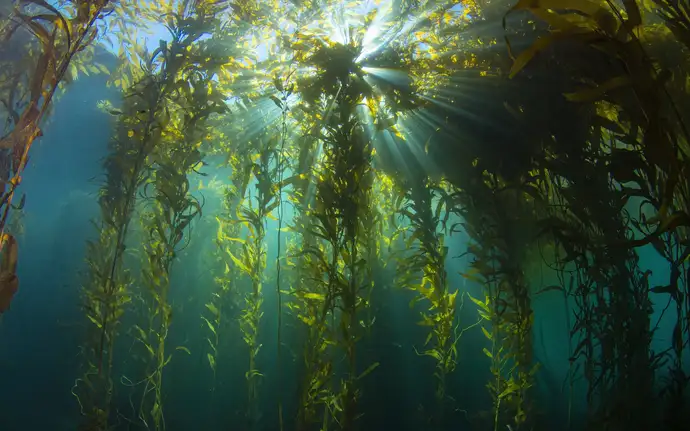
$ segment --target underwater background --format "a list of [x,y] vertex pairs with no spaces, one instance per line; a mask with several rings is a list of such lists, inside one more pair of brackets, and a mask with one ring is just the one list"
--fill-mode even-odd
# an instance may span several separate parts
[[0,0],[0,115],[7,120],[0,134],[1,224],[0,299],[0,430],[494,430],[686,430],[690,421],[690,290],[690,202],[688,121],[690,102],[690,3],[683,0],[381,1]]

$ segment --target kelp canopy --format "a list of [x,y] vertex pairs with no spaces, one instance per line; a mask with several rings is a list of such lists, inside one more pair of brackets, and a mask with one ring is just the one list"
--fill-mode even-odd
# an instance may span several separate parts
[[[105,74],[121,97],[98,103],[114,124],[99,193],[94,239],[87,243],[86,274],[80,287],[84,334],[79,351],[83,369],[71,389],[80,430],[177,429],[188,414],[204,429],[288,430],[451,429],[506,430],[685,430],[690,422],[690,286],[690,182],[690,59],[690,3],[686,0],[353,1],[93,0],[17,0],[0,8],[0,112],[6,120],[0,139],[1,218],[0,312],[6,312],[19,286],[17,266],[23,254],[12,219],[24,206],[15,199],[33,145],[57,95],[80,75]],[[207,417],[176,405],[175,392],[205,399]],[[542,325],[563,324],[567,339],[543,341]],[[407,377],[419,388],[404,395],[385,393]],[[180,387],[172,369],[194,374],[192,387]],[[563,342],[569,347],[560,362],[549,355]],[[652,254],[666,263],[654,269],[641,257]],[[399,342],[387,338],[397,327],[407,335]],[[414,413],[394,403],[414,402]]]

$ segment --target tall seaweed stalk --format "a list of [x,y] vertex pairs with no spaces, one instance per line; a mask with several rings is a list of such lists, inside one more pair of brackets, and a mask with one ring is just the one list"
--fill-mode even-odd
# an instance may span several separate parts
[[404,201],[400,213],[409,223],[409,227],[401,228],[410,233],[404,247],[410,252],[400,261],[398,285],[414,291],[419,295],[412,303],[425,300],[429,302],[428,312],[420,312],[422,319],[419,324],[429,328],[429,333],[423,346],[429,346],[420,354],[434,358],[436,362],[434,376],[436,380],[436,403],[438,410],[433,420],[436,426],[440,427],[444,426],[444,412],[447,401],[447,377],[456,367],[458,354],[456,345],[458,337],[455,324],[457,291],[450,293],[445,265],[448,249],[444,244],[444,235],[439,232],[440,225],[447,217],[441,218],[441,213],[448,201],[441,198],[444,193],[442,189],[419,173],[405,182]]
[[[554,159],[545,163],[551,182],[545,182],[546,196],[552,197],[561,210],[545,222],[545,227],[561,249],[557,264],[562,272],[571,271],[565,265],[574,265],[578,271],[569,287],[563,286],[577,301],[576,320],[572,333],[582,335],[573,353],[574,358],[584,358],[584,373],[589,383],[588,399],[590,408],[588,427],[594,429],[641,427],[654,428],[659,426],[659,412],[654,391],[654,373],[666,352],[654,353],[649,346],[658,325],[650,322],[649,273],[640,269],[635,247],[650,244],[669,262],[671,269],[670,285],[653,287],[650,291],[678,296],[680,250],[673,246],[676,231],[682,236],[690,222],[687,210],[687,189],[680,186],[686,176],[688,131],[681,114],[667,89],[671,73],[647,53],[642,12],[635,0],[618,5],[608,1],[603,5],[586,2],[574,2],[569,13],[553,11],[548,1],[532,5],[518,4],[514,9],[529,9],[551,25],[553,33],[516,57],[511,75],[516,75],[531,62],[535,53],[551,45],[558,55],[561,39],[574,42],[580,56],[568,52],[565,66],[573,77],[588,86],[564,96],[569,100],[582,105],[591,112],[591,129],[581,147],[553,148]],[[679,42],[687,45],[687,19],[682,12],[685,6],[658,1],[660,13]],[[672,372],[670,406],[677,402],[677,396],[690,380],[676,369]],[[683,351],[682,323],[673,328],[671,350]],[[583,56],[597,58],[604,52],[604,60],[601,68],[581,67]],[[674,413],[666,413],[666,424],[678,423]],[[628,208],[639,203],[638,215],[632,217]],[[675,72],[687,77],[687,70]]]
[[490,368],[493,379],[487,385],[493,400],[493,428],[498,431],[505,425],[515,429],[529,429],[533,420],[533,404],[531,390],[534,384],[534,376],[540,365],[534,362],[532,337],[533,313],[531,306],[529,287],[522,268],[525,260],[525,250],[531,239],[529,226],[524,224],[528,214],[519,202],[527,197],[517,189],[501,188],[497,175],[483,173],[484,179],[472,182],[473,186],[458,192],[456,209],[463,218],[462,225],[472,241],[467,252],[473,257],[469,270],[463,276],[482,285],[484,290],[484,299],[470,297],[479,307],[479,315],[491,328],[481,327],[492,348],[482,350],[491,362]]
[[[222,111],[218,94],[210,92],[213,61],[204,65],[206,69],[193,70],[200,59],[210,60],[209,54],[192,50],[192,46],[204,32],[201,25],[203,18],[175,15],[175,21],[169,24],[173,39],[169,47],[164,41],[142,66],[141,78],[127,91],[115,137],[111,143],[112,150],[105,163],[106,179],[99,200],[102,218],[98,242],[89,244],[90,283],[84,287],[84,310],[93,326],[89,326],[90,338],[85,347],[86,370],[84,376],[76,381],[73,391],[79,400],[89,428],[105,429],[113,390],[111,379],[114,352],[113,347],[124,305],[131,300],[127,288],[130,280],[122,265],[125,243],[136,204],[137,192],[151,178],[153,165],[164,166],[165,162],[184,157],[179,163],[184,170],[199,165],[200,155],[196,160],[191,153],[177,152],[168,145],[165,151],[159,148],[181,129],[188,146],[193,139],[199,139],[197,127],[201,127],[205,118],[212,113]],[[175,205],[176,217],[164,213],[165,207],[154,207],[154,213],[168,224],[157,223],[153,232],[163,241],[166,229],[174,229],[175,237],[167,235],[164,243],[173,246],[181,240],[181,233],[192,218],[183,214],[184,209],[174,195],[185,182],[168,172],[161,171],[152,176],[169,180],[160,194],[169,200],[159,204]],[[165,255],[171,248],[164,250],[157,244],[150,244],[151,265],[150,272],[153,283],[160,283],[161,271],[169,267],[169,256]],[[182,122],[180,105],[173,106],[181,91],[189,97],[188,104],[211,102],[199,106]],[[86,388],[86,394],[78,394],[82,388]]]
[[[183,79],[177,81],[178,89],[182,91],[169,107],[170,125],[164,132],[161,145],[157,146],[151,156],[153,162],[151,174],[144,187],[143,194],[148,199],[148,208],[142,215],[142,223],[148,235],[148,242],[143,245],[147,260],[142,268],[142,281],[146,290],[143,296],[148,308],[148,326],[143,330],[139,329],[137,338],[146,348],[149,354],[148,365],[139,413],[139,420],[157,430],[166,429],[163,405],[163,370],[173,357],[166,348],[166,341],[172,321],[172,310],[169,300],[170,276],[173,264],[179,252],[188,244],[190,224],[194,218],[201,215],[201,203],[189,193],[189,182],[187,175],[197,170],[202,164],[202,155],[199,149],[208,132],[207,120],[213,114],[224,114],[227,109],[224,98],[213,79],[216,72],[213,66],[219,67],[224,59],[211,49],[212,45],[200,43],[199,39],[213,28],[216,22],[214,15],[206,10],[195,11],[181,8],[178,14],[174,14],[170,27],[173,38],[169,49],[162,50],[164,55],[173,57],[182,52],[187,52],[191,61],[181,70]],[[184,346],[176,348],[190,353]]]
[[[323,205],[330,217],[329,223],[323,226],[336,234],[337,248],[332,249],[334,256],[331,265],[336,271],[331,274],[334,278],[333,285],[337,300],[335,304],[339,312],[337,327],[339,331],[338,345],[344,352],[346,360],[345,377],[341,382],[336,404],[332,407],[340,427],[344,430],[353,430],[358,413],[357,401],[359,397],[357,365],[357,342],[361,336],[358,318],[360,311],[368,305],[362,291],[366,288],[365,275],[366,261],[361,255],[360,243],[366,244],[366,229],[363,225],[369,222],[365,217],[373,176],[371,170],[372,147],[370,139],[366,137],[362,126],[354,115],[355,106],[362,97],[356,86],[351,85],[351,76],[343,76],[337,102],[336,114],[330,118],[323,141],[326,156],[324,162],[324,173],[317,187],[317,207]],[[367,368],[367,373],[379,363],[375,363]]]
[[[297,162],[292,167],[297,176],[288,198],[297,212],[289,227],[299,240],[290,243],[286,251],[288,268],[291,274],[290,301],[284,305],[304,325],[305,338],[302,356],[303,374],[300,385],[300,391],[296,425],[297,431],[307,431],[320,420],[323,427],[328,427],[329,419],[327,405],[334,397],[331,386],[332,370],[332,361],[329,348],[334,344],[332,331],[330,331],[328,317],[332,313],[334,296],[330,288],[329,275],[332,270],[329,257],[333,255],[325,248],[333,243],[325,239],[322,231],[314,229],[319,220],[314,211],[313,181],[318,171],[313,170],[316,140],[308,137],[304,137],[299,141]],[[311,121],[301,121],[302,126]]]
[[281,110],[280,133],[280,142],[276,157],[278,186],[277,190],[278,206],[278,225],[277,240],[276,273],[277,317],[277,344],[276,367],[278,371],[278,409],[279,431],[283,431],[284,425],[282,395],[282,343],[283,309],[283,300],[281,288],[281,275],[282,271],[281,258],[281,244],[283,225],[283,187],[284,175],[287,168],[286,151],[286,146],[288,138],[288,118],[289,110],[288,99],[292,94],[295,85],[289,83],[291,73],[282,81],[278,76],[274,80],[275,89],[281,93],[281,99],[274,98],[274,100]]
[[[168,126],[168,120],[163,104],[166,86],[160,85],[153,71],[149,69],[141,80],[128,90],[115,136],[110,144],[112,153],[105,160],[106,179],[100,193],[101,220],[96,226],[99,232],[98,240],[87,244],[88,250],[89,279],[83,289],[83,305],[85,313],[91,323],[84,349],[86,370],[84,376],[76,381],[75,390],[84,385],[87,393],[77,396],[88,421],[98,423],[97,429],[105,429],[112,392],[111,374],[113,363],[113,348],[120,320],[124,312],[124,307],[131,299],[126,289],[132,280],[121,264],[126,247],[125,243],[135,206],[137,191],[147,179],[147,157],[160,142],[162,129]],[[167,85],[175,83],[172,76]]]
[[279,204],[279,199],[276,194],[277,170],[277,151],[278,139],[264,135],[256,139],[257,152],[253,156],[248,166],[255,181],[255,195],[250,191],[238,211],[237,221],[248,229],[247,240],[240,240],[242,244],[240,257],[231,254],[232,261],[251,279],[251,292],[245,296],[245,306],[240,317],[240,328],[249,351],[248,370],[245,374],[248,391],[247,426],[253,430],[257,425],[259,414],[258,389],[259,379],[262,375],[256,364],[258,354],[262,345],[259,341],[259,326],[262,316],[264,270],[266,269],[265,220]]
[[[356,345],[359,338],[357,314],[366,304],[361,291],[367,286],[364,280],[366,260],[360,256],[361,246],[366,243],[362,225],[368,223],[363,217],[369,201],[367,194],[372,180],[371,163],[372,147],[353,111],[362,96],[357,86],[351,84],[347,73],[338,77],[340,88],[334,96],[335,112],[323,124],[325,130],[320,136],[325,152],[315,173],[317,181],[313,204],[306,203],[305,211],[311,221],[305,220],[302,228],[306,234],[303,239],[301,256],[303,264],[312,271],[307,289],[293,289],[292,294],[300,301],[290,306],[310,329],[304,358],[308,373],[303,389],[301,426],[306,427],[314,420],[315,404],[323,404],[325,408],[321,428],[327,428],[330,422],[335,421],[341,429],[352,430],[355,424],[358,393],[357,382],[363,375],[357,376]],[[328,389],[327,383],[332,369],[332,353],[325,355],[330,345],[341,348],[346,358],[345,375],[338,392]],[[355,54],[344,46],[336,46],[333,51]],[[375,363],[362,374],[367,374],[379,364]],[[324,68],[333,67],[326,61]]]
[[[657,420],[653,398],[653,371],[659,358],[650,352],[651,331],[650,324],[651,304],[648,297],[648,274],[640,270],[636,253],[625,246],[607,246],[603,244],[625,244],[628,230],[624,224],[619,191],[607,190],[604,182],[607,175],[602,166],[583,169],[584,162],[568,170],[566,178],[573,183],[566,189],[554,189],[553,194],[561,204],[561,213],[544,221],[545,228],[559,247],[557,262],[560,271],[571,272],[568,263],[577,269],[565,291],[576,300],[575,321],[571,334],[581,336],[570,360],[584,359],[584,374],[589,382],[588,397],[590,407],[589,424],[594,429],[604,429],[611,424],[630,427],[634,423],[654,424]],[[583,211],[582,204],[586,199],[593,200],[593,189],[599,189],[598,198]],[[627,410],[624,406],[637,405],[635,410]]]
[[231,305],[237,305],[235,296],[239,297],[240,270],[233,262],[231,256],[238,254],[240,245],[235,239],[240,237],[241,226],[236,219],[237,211],[245,192],[250,176],[250,170],[241,168],[240,161],[236,156],[231,162],[232,167],[231,184],[225,188],[222,213],[217,218],[218,228],[215,241],[218,252],[218,259],[222,268],[223,274],[214,278],[217,289],[212,295],[212,299],[205,305],[209,316],[201,316],[210,332],[207,339],[211,350],[207,355],[208,362],[214,374],[214,386],[220,354],[219,350],[224,329],[230,318],[227,314]]

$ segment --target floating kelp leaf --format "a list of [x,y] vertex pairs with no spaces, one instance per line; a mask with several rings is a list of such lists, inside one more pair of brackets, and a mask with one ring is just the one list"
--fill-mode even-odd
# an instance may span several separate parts
[[424,346],[428,345],[432,338],[434,334],[434,332],[430,332],[427,336],[426,340],[425,338]]
[[648,290],[653,293],[668,293],[674,300],[678,301],[678,294],[679,294],[677,285],[670,284],[666,286],[658,286],[652,287],[652,288]]
[[677,211],[670,216],[663,219],[655,235],[659,235],[664,233],[675,229],[680,226],[690,226],[690,216],[686,213],[682,211]]
[[[503,29],[507,29],[506,22],[507,16],[512,12],[518,10],[528,10],[548,23],[553,28],[553,32],[547,36],[541,37],[526,50],[516,57],[512,53],[512,47],[507,37],[505,38],[511,58],[515,59],[509,75],[511,79],[530,62],[536,54],[545,49],[554,42],[558,40],[564,40],[576,38],[586,40],[595,40],[600,37],[597,30],[600,30],[607,34],[613,35],[616,29],[616,20],[610,12],[598,3],[585,0],[519,0],[517,4],[506,13],[503,18]],[[580,13],[561,14],[557,11],[576,11]]]
[[488,298],[487,296],[485,303],[480,300],[475,298],[471,295],[468,292],[468,297],[477,305],[483,310],[488,313],[490,313],[490,310],[488,304]]
[[670,285],[666,285],[664,286],[656,286],[650,289],[651,292],[656,293],[664,293],[673,294],[676,292],[676,288],[674,286]]
[[98,328],[102,328],[102,324],[95,319],[91,314],[87,315],[88,319]]
[[536,9],[553,10],[569,10],[578,11],[590,16],[598,13],[602,9],[601,5],[595,2],[587,0],[519,0],[511,10],[532,10]]
[[155,402],[153,407],[151,411],[151,415],[154,417],[158,417],[157,416],[160,412],[160,404],[157,402]]
[[476,283],[482,284],[483,282],[484,281],[480,278],[474,275],[475,274],[479,273],[479,271],[471,268],[470,272],[461,272],[460,274],[462,277],[467,279]]
[[424,351],[422,355],[425,356],[430,356],[440,362],[442,359],[440,352],[434,349]]
[[502,399],[518,391],[519,387],[513,382],[508,381],[508,387],[502,392],[498,395],[498,399]]
[[212,354],[208,353],[207,356],[208,361],[210,366],[215,373],[216,370],[216,362],[214,357]]
[[417,323],[418,325],[423,326],[428,326],[432,327],[436,325],[435,324],[434,320],[430,317],[424,314],[422,314],[422,320]]
[[312,299],[321,301],[325,301],[325,296],[322,294],[312,292],[308,292],[304,294],[303,297],[307,299]]
[[599,100],[604,97],[607,92],[630,85],[632,83],[632,79],[627,75],[617,77],[613,78],[595,87],[583,90],[573,93],[565,93],[564,96],[568,101],[575,102],[590,102]]
[[236,257],[235,257],[233,253],[228,250],[229,251],[227,251],[233,262],[244,272],[251,275],[252,273],[251,269],[240,260]]
[[559,40],[564,40],[576,34],[586,34],[591,32],[588,30],[574,29],[569,32],[564,33],[552,34],[538,38],[531,46],[519,54],[515,59],[509,73],[509,77],[512,78],[516,76],[536,55],[547,48],[553,43]]
[[246,372],[245,375],[246,379],[249,380],[255,377],[263,377],[263,374],[258,371],[259,370],[254,369]]
[[178,346],[177,348],[176,346],[176,350],[180,350],[185,352],[189,355],[191,355],[191,354],[190,350],[186,347],[182,346]]
[[379,362],[376,362],[371,365],[355,379],[358,380],[359,380],[363,378],[369,374],[377,368],[380,364]]
[[144,344],[147,350],[152,358],[155,357],[155,353],[153,349],[149,344],[145,343]]
[[26,201],[26,194],[23,194],[19,204],[15,206],[14,204],[11,205],[13,209],[18,210],[19,210],[23,209]]
[[204,304],[214,316],[218,316],[219,315],[219,311],[216,306],[212,303],[211,303]]
[[216,346],[213,343],[210,338],[207,338],[206,340],[211,348],[211,350],[215,353],[217,350]]
[[214,334],[215,335],[217,335],[215,326],[205,317],[202,316],[202,318],[206,323],[209,328]]
[[623,4],[625,8],[628,18],[625,23],[628,31],[632,31],[636,27],[642,25],[642,19],[640,10],[636,0],[623,0]]

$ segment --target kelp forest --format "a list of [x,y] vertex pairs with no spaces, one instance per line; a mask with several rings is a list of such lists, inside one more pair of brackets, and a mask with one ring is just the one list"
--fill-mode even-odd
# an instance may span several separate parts
[[[681,0],[2,0],[0,7],[0,319],[0,430],[26,430],[451,431],[571,431],[688,430],[690,419],[690,1]],[[53,166],[89,156],[59,172]]]

